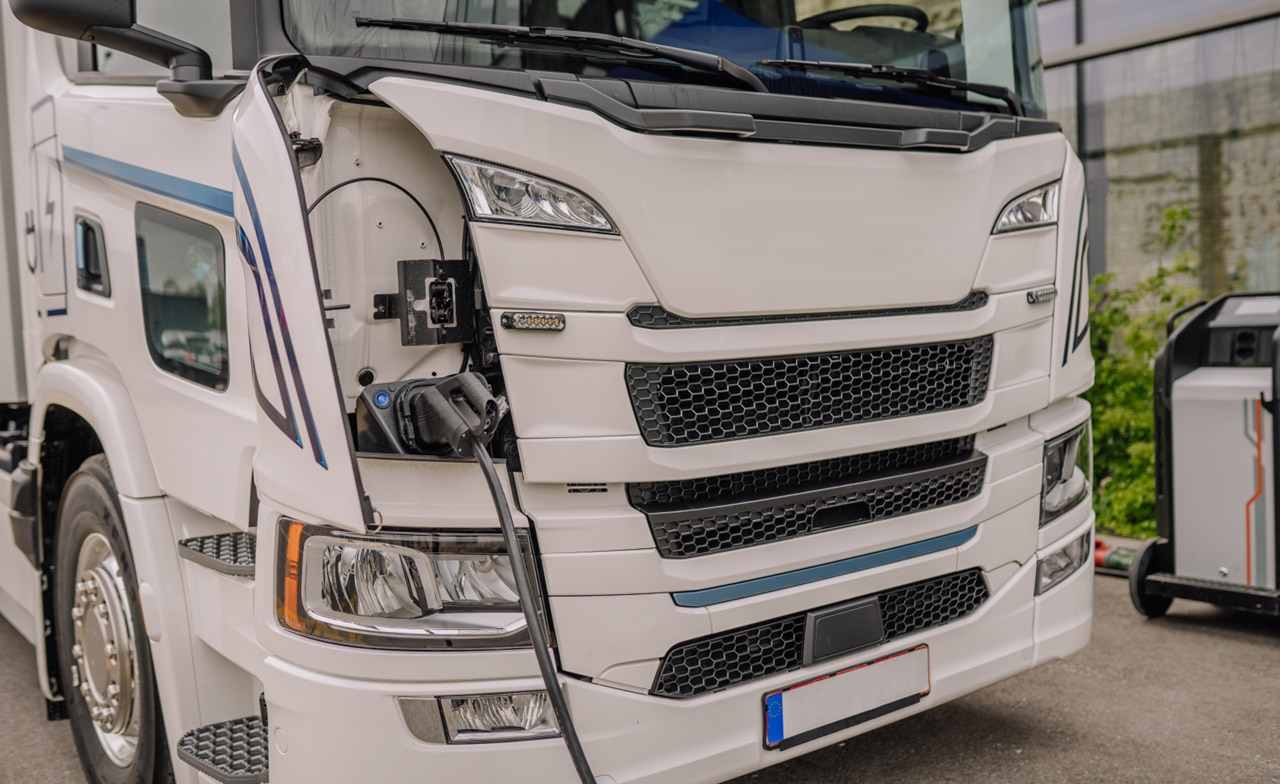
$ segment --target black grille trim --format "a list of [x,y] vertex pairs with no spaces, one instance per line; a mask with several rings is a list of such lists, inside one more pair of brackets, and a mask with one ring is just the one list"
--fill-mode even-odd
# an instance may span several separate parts
[[[673,647],[663,658],[650,691],[655,696],[684,699],[728,688],[732,686],[802,667],[803,661],[806,613],[800,613],[686,642]],[[991,596],[980,569],[972,569],[896,588],[861,598],[878,600],[886,642],[922,630],[941,626],[967,616],[981,606]]]
[[649,446],[670,447],[824,428],[970,407],[985,400],[992,362],[994,338],[986,336],[944,343],[880,348],[825,354],[712,362],[682,365],[626,364],[626,377],[640,433]]
[[970,311],[981,309],[986,306],[990,298],[986,291],[974,291],[958,302],[942,305],[891,308],[833,312],[719,317],[687,317],[669,312],[660,305],[637,305],[627,313],[630,323],[634,326],[647,329],[672,329],[773,324],[886,317]]
[[973,450],[973,436],[773,469],[692,480],[628,484],[630,504],[646,515],[660,556],[677,559],[723,552],[876,521],[964,502],[977,496],[983,489],[987,457]]

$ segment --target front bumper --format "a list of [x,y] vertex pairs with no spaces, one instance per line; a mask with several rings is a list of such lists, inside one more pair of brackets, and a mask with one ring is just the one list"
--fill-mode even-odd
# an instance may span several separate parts
[[[669,700],[569,678],[562,679],[578,731],[596,775],[621,784],[723,781],[844,740],[969,693],[1047,661],[1069,655],[1088,643],[1092,614],[1092,567],[1087,565],[1044,596],[1034,597],[1035,561],[1004,567],[1014,570],[979,610],[959,621],[892,641],[882,650],[863,651],[824,663],[823,669],[836,670],[923,643],[931,647],[932,691],[916,705],[782,752],[763,748],[762,694],[805,679],[805,674],[792,671],[688,700]],[[426,776],[442,781],[511,781],[562,784],[575,776],[564,745],[559,739],[466,746],[427,743],[412,737],[400,713],[395,697],[454,695],[539,689],[537,678],[440,682],[366,680],[321,673],[270,657],[263,676],[269,707],[273,782],[319,782],[375,779],[391,782],[419,780]],[[1092,514],[1043,549],[1044,553],[1092,528]]]

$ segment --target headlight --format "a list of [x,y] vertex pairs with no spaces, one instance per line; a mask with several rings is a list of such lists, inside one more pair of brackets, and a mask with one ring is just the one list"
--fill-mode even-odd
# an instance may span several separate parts
[[1010,202],[1002,211],[993,230],[995,234],[1008,232],[1054,224],[1058,222],[1060,183],[1056,182],[1026,193]]
[[[433,533],[401,532],[361,536],[307,525],[286,519],[280,524],[278,542],[277,617],[282,626],[300,634],[332,642],[376,648],[459,648],[528,646],[529,639],[512,572],[510,556],[499,533]],[[522,551],[529,570],[533,572],[526,535],[521,531]]]
[[446,154],[445,159],[453,170],[468,204],[472,219],[476,220],[514,223],[606,233],[617,233],[616,228],[601,208],[585,195],[565,185],[516,170]]
[[1038,560],[1037,569],[1036,595],[1042,595],[1060,583],[1083,566],[1092,555],[1091,539],[1093,532],[1087,531],[1063,547]]
[[1092,477],[1092,449],[1090,424],[1086,423],[1065,434],[1047,442],[1044,450],[1041,527],[1045,525],[1080,503],[1089,493]]

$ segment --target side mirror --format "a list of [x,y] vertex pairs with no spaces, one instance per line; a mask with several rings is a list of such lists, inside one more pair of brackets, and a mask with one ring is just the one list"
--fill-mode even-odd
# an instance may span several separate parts
[[206,52],[193,45],[137,24],[136,19],[135,0],[9,0],[11,9],[18,20],[39,31],[102,45],[170,69],[172,78],[158,83],[157,89],[184,116],[215,117],[244,86],[241,81],[212,79],[212,62]]

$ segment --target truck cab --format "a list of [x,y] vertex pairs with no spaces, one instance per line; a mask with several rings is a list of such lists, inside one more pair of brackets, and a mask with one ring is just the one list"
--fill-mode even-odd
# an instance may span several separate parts
[[1092,599],[1089,405],[1087,215],[1082,167],[1057,123],[1046,120],[1034,1],[922,0],[898,4],[813,0],[540,0],[482,4],[268,0],[149,4],[9,0],[3,14],[0,110],[1,303],[0,456],[0,612],[34,643],[50,718],[69,718],[90,781],[326,782],[366,778],[563,782],[721,782],[847,739],[1076,651],[1089,639]]

